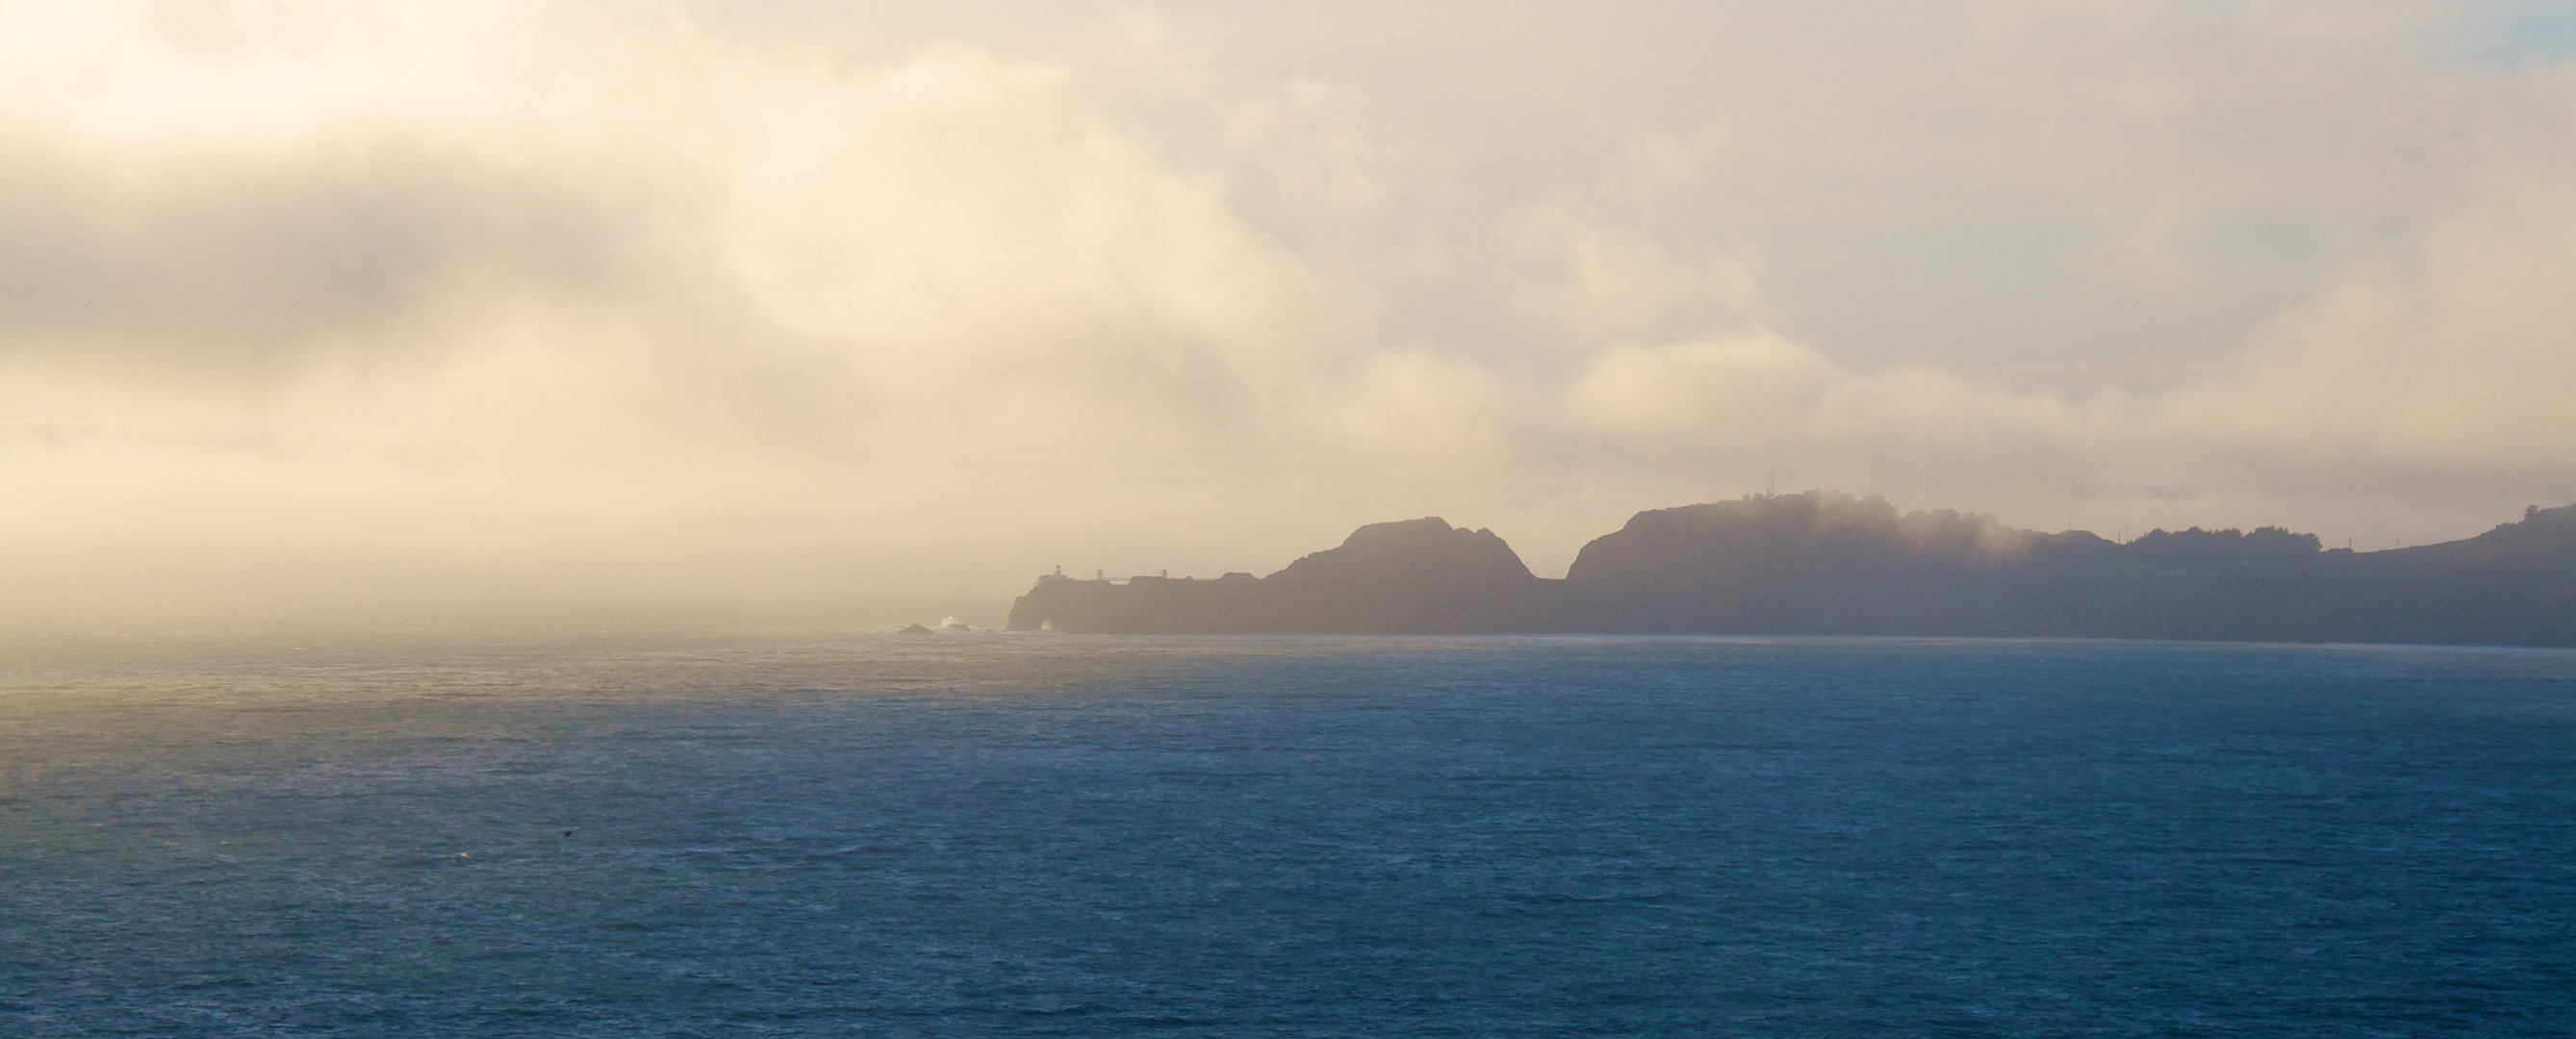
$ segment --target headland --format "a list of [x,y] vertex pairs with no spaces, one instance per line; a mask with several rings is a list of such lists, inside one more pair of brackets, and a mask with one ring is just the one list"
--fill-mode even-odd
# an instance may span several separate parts
[[1487,633],[1667,633],[2111,638],[2576,646],[2576,506],[2527,509],[2522,519],[2460,541],[2372,552],[2324,548],[2316,536],[2278,528],[2164,531],[2121,543],[2083,531],[2042,533],[1951,510],[1900,512],[1882,498],[1814,491],[1645,511],[1583,548],[1564,579],[1539,578],[1492,531],[1459,529],[1436,517],[1362,526],[1338,547],[1310,554],[1265,577],[1233,572],[1212,580],[1140,576],[1121,582],[1045,576],[1010,611],[1011,629],[1124,634],[1247,633],[1448,634]]

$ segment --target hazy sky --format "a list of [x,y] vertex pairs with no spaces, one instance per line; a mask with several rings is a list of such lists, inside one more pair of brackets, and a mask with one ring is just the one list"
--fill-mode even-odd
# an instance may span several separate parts
[[1365,522],[1433,514],[1500,532],[1544,575],[1637,509],[1823,485],[2049,529],[2284,523],[2366,549],[2464,536],[2576,495],[2576,10],[2562,3],[2039,2],[1122,4],[95,2],[0,3],[0,622],[570,609],[782,609],[869,622],[953,613],[990,623],[1035,572],[1267,572]]

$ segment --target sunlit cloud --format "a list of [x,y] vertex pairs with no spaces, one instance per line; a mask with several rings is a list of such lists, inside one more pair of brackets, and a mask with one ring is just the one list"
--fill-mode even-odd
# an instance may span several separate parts
[[[1938,60],[1874,61],[1872,39],[1791,62],[1752,54],[1661,100],[1624,81],[1586,95],[1604,126],[1576,129],[1533,107],[1524,140],[1493,136],[1493,114],[1414,80],[1445,57],[1431,42],[1395,73],[1312,62],[1317,45],[1142,8],[1090,14],[1052,43],[961,20],[858,48],[846,19],[802,37],[686,6],[203,3],[9,6],[0,91],[0,565],[13,619],[238,611],[774,607],[866,617],[995,609],[1027,574],[1052,565],[1183,572],[1271,568],[1366,521],[1433,513],[1509,536],[1543,574],[1634,509],[1817,484],[1998,513],[2026,526],[2286,522],[2377,544],[2458,535],[2576,493],[2576,306],[2561,282],[2576,265],[2576,80],[2563,65],[2444,65],[2409,49],[2428,28],[2393,12],[2344,21],[2285,7],[2210,25],[2179,9],[2124,16],[1999,5],[1923,16]],[[2306,280],[2228,336],[2111,353],[2088,340],[2010,354],[1905,336],[1906,314],[1845,321],[1893,295],[1820,291],[1817,255],[1872,252],[1866,230],[1982,220],[2017,191],[2071,243],[1954,258],[1961,272],[2062,265],[2065,290],[2025,316],[1965,298],[1924,302],[1924,329],[1991,326],[2008,338],[2160,306],[2235,321],[2249,260],[2213,245],[2223,224],[2368,228],[2352,237],[2282,232],[2271,255]],[[2059,359],[2129,363],[2155,377],[2036,381],[1997,373]],[[2314,43],[2307,64],[2257,80],[2230,59]],[[1606,29],[1651,72],[1665,43]],[[2370,68],[2401,83],[2335,94]],[[2393,165],[2372,133],[2421,146]],[[1747,27],[1823,48],[1768,16]]]

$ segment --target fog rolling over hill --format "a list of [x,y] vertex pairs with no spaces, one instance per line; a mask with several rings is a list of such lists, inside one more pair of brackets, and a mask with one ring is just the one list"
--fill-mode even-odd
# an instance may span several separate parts
[[1340,546],[1301,558],[1266,579],[1239,572],[1213,580],[1137,577],[1122,583],[1049,575],[1013,605],[1010,627],[1080,633],[1375,633],[1646,632],[1746,634],[2105,637],[2250,641],[2386,642],[2576,646],[2576,506],[2527,509],[2523,518],[2467,540],[2376,552],[2324,549],[2316,536],[2281,529],[2156,531],[2123,544],[2086,532],[2040,533],[1949,510],[1902,513],[1882,498],[1814,491],[1640,512],[1622,528],[1587,543],[1563,580],[1539,579],[1492,531],[1458,529],[1436,517],[1363,526]]

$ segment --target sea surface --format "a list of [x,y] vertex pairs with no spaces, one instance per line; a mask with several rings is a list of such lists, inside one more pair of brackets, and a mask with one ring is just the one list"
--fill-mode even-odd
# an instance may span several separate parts
[[23,639],[0,647],[0,1036],[2297,1036],[2576,1036],[2576,652],[2095,642],[1620,638],[1185,638],[549,635],[544,637]]

